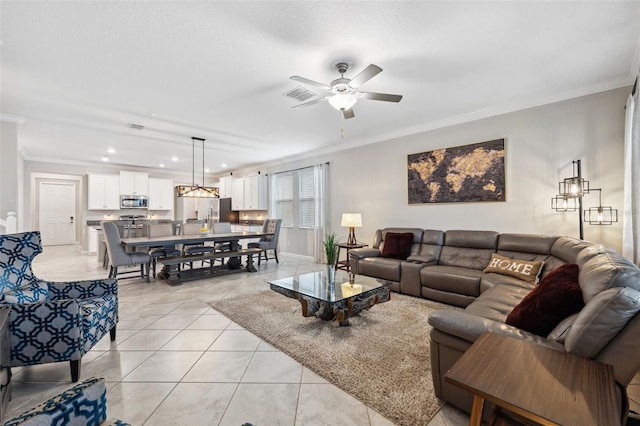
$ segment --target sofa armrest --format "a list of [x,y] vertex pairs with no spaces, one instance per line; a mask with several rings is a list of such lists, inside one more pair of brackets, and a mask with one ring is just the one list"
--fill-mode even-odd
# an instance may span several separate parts
[[489,329],[494,321],[481,317],[467,313],[463,311],[439,310],[429,314],[428,322],[431,326],[446,334],[450,334],[472,343],[482,334]]
[[444,333],[452,335],[469,342],[473,343],[482,334],[487,331],[506,336],[515,338],[546,347],[564,352],[564,348],[563,344],[548,339],[544,337],[538,336],[503,323],[491,320],[461,311],[440,310],[431,313],[428,319],[428,323],[433,327]]
[[34,426],[48,424],[57,424],[61,419],[65,419],[65,424],[86,424],[97,425],[106,420],[106,389],[104,379],[100,378],[90,378],[52,398],[24,413],[6,422],[5,426],[21,425],[26,426]]
[[65,282],[50,282],[44,281],[48,286],[51,300],[72,299],[83,299],[108,295],[117,295],[118,284],[117,279],[99,279],[92,280]]
[[350,257],[354,257],[358,259],[360,259],[370,257],[381,257],[381,253],[379,249],[368,248],[364,247],[366,248],[351,249],[349,252]]
[[360,274],[360,269],[359,264],[360,260],[372,257],[380,257],[381,253],[379,249],[367,248],[363,248],[353,249],[349,250],[349,266],[352,273],[356,274]]

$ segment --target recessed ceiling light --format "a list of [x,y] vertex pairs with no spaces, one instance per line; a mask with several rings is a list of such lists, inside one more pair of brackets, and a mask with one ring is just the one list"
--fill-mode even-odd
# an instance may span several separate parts
[[204,171],[207,173],[211,171],[207,168],[206,167]]
[[175,162],[179,161],[178,160],[178,157],[176,156],[174,156],[170,159]]
[[222,162],[221,167],[226,168],[229,166],[225,163],[223,163]]
[[111,148],[109,148],[108,151],[110,154],[114,154],[116,152],[115,149]]
[[109,160],[109,156],[105,155],[103,155],[101,159],[104,162],[108,162]]
[[165,166],[165,164],[161,163],[159,165],[160,168],[164,168]]
[[157,117],[158,115],[157,113],[149,112],[148,115],[152,117]]

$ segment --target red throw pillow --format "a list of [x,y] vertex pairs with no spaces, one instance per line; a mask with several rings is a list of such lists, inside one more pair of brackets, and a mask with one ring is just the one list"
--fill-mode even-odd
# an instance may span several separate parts
[[546,337],[563,319],[581,310],[584,305],[581,291],[578,282],[578,273],[579,269],[576,264],[565,264],[552,271],[542,279],[539,285],[532,290],[512,311],[507,317],[506,323],[513,326],[540,336]]
[[411,253],[411,247],[413,242],[414,234],[409,232],[405,233],[400,233],[388,232],[385,236],[382,253],[382,257],[406,260]]

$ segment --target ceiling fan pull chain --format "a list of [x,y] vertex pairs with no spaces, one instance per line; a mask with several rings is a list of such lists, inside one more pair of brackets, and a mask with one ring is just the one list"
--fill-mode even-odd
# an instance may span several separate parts
[[341,114],[341,126],[340,124],[341,139],[344,139],[344,116],[345,115]]

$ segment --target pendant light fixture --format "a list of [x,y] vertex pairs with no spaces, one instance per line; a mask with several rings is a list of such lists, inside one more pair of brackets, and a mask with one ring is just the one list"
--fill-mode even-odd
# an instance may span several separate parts
[[[175,187],[177,197],[209,198],[219,198],[219,192],[218,188],[212,187],[206,187],[204,183],[205,168],[204,163],[204,143],[205,139],[202,138],[192,137],[192,186],[186,186],[180,185]],[[200,141],[202,144],[202,185],[196,185],[195,180],[195,141]]]

